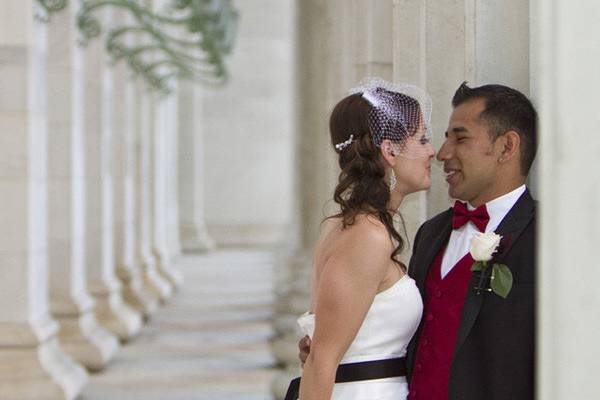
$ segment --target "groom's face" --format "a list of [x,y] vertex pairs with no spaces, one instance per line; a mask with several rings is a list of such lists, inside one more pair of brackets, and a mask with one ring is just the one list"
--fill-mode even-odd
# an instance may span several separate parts
[[449,185],[449,195],[454,198],[469,202],[476,207],[494,198],[496,194],[496,178],[498,171],[498,150],[490,138],[487,123],[479,117],[485,106],[485,100],[477,98],[465,102],[457,106],[451,115],[445,141],[438,152],[437,159],[443,161],[446,174],[446,180]]

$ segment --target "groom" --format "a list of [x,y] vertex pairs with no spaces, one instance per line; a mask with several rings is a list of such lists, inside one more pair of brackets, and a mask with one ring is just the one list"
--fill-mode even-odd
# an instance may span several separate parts
[[[529,100],[518,91],[501,85],[487,85],[471,89],[463,82],[452,99],[453,109],[445,140],[436,158],[443,162],[451,197],[465,201],[425,222],[415,236],[409,272],[416,282],[424,301],[424,312],[420,327],[409,347],[408,358],[410,381],[409,399],[492,400],[522,400],[534,398],[535,271],[535,203],[525,185],[526,179],[536,152],[536,112]],[[497,232],[503,239],[493,261],[507,265],[513,276],[512,288],[505,299],[490,289],[490,272],[470,271],[474,261],[469,253],[470,241],[474,234],[480,232]]]
[[[520,92],[502,85],[488,85],[472,88],[463,83],[455,93],[452,102],[454,108],[444,142],[437,155],[438,160],[443,162],[450,196],[468,203],[457,202],[454,207],[425,222],[416,233],[409,273],[415,280],[423,298],[424,310],[422,322],[408,349],[408,369],[410,380],[409,400],[524,400],[534,398],[535,242],[535,203],[525,185],[526,179],[536,152],[536,112],[530,101]],[[495,232],[502,236],[502,241],[493,261],[507,265],[513,275],[513,284],[505,299],[491,290],[489,272],[471,271],[473,260],[469,254],[470,240],[476,232]],[[300,341],[301,359],[305,359],[309,349],[307,340]]]

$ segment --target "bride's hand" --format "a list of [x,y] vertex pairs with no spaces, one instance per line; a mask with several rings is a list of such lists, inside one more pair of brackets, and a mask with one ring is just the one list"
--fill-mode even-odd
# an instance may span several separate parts
[[310,352],[311,338],[307,335],[302,338],[298,343],[299,353],[299,358],[303,366]]

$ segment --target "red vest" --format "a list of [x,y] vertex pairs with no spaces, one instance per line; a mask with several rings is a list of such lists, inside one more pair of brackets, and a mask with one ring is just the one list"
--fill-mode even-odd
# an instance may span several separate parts
[[450,369],[468,285],[471,277],[471,267],[474,261],[469,253],[462,258],[442,280],[441,275],[441,266],[445,248],[444,246],[435,258],[430,268],[426,281],[423,321],[421,332],[419,339],[410,387],[409,400],[447,400]]

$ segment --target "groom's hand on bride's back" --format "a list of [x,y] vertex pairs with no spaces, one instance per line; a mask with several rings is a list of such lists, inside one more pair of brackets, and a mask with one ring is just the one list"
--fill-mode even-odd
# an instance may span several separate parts
[[305,336],[298,342],[299,352],[299,358],[302,364],[304,364],[305,363],[310,351],[311,340],[309,336]]

